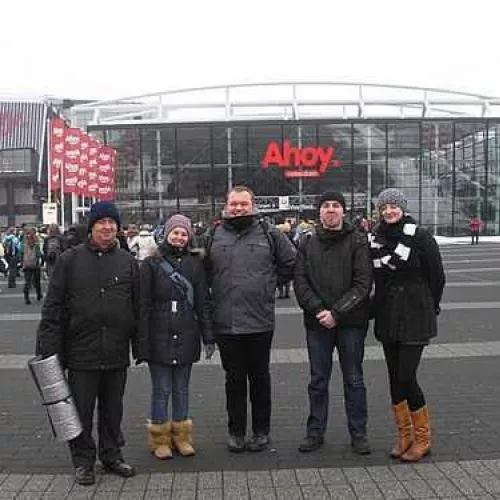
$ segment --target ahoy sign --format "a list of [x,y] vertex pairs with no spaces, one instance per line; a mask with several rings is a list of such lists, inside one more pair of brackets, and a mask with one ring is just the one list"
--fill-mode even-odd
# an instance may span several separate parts
[[262,168],[266,169],[271,166],[275,166],[286,169],[284,175],[288,178],[311,177],[319,177],[323,175],[329,167],[340,167],[340,161],[336,156],[336,152],[334,146],[326,147],[312,147],[298,148],[292,147],[290,141],[284,140],[282,149],[277,142],[270,142],[267,148],[262,161]]

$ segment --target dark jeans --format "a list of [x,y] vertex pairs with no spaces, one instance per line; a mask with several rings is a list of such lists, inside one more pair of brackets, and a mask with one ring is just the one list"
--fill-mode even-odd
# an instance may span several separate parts
[[367,401],[363,373],[364,344],[366,335],[366,329],[353,327],[338,327],[328,331],[319,331],[307,330],[307,343],[311,378],[308,388],[310,407],[310,413],[307,423],[307,435],[311,437],[321,437],[325,432],[328,418],[329,402],[329,386],[332,370],[334,348],[337,348],[343,378],[345,411],[347,416],[349,432],[352,438],[366,436],[367,412]]
[[26,268],[23,270],[25,279],[24,290],[23,288],[25,298],[29,298],[29,293],[33,285],[36,291],[37,299],[41,299],[42,295],[41,288],[41,267],[36,268]]
[[8,288],[12,288],[16,286],[16,280],[18,271],[17,266],[17,258],[15,257],[11,259],[10,259],[8,263],[8,272],[7,270],[8,278]]
[[471,244],[474,245],[474,244],[478,245],[479,241],[479,231],[471,231]]
[[218,335],[216,339],[219,348],[222,364],[226,374],[226,406],[228,414],[228,427],[230,435],[245,436],[247,428],[247,386],[249,385],[252,421],[252,430],[254,434],[269,434],[270,428],[271,404],[271,387],[269,367],[270,357],[270,351],[273,335],[273,331],[261,333],[249,334]]
[[189,406],[189,386],[192,364],[175,366],[171,365],[149,364],[152,386],[151,419],[154,423],[161,423],[168,420],[168,402],[171,394],[172,398],[172,420],[177,421],[183,421],[188,418]]
[[388,371],[392,403],[395,405],[402,401],[407,400],[410,411],[415,411],[425,405],[425,399],[421,389],[417,381],[417,373],[424,347],[424,345],[415,345],[397,343],[393,344],[384,344],[383,347]]
[[83,430],[82,434],[69,442],[70,449],[74,466],[93,466],[96,460],[96,445],[92,436],[93,416],[97,399],[98,415],[99,460],[104,463],[122,459],[121,448],[124,444],[121,428],[123,409],[123,398],[128,371],[124,370],[100,371],[68,371],[68,380],[82,424]]

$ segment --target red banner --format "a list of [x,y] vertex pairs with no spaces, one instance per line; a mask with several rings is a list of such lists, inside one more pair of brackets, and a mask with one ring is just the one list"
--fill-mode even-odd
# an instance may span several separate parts
[[63,193],[78,193],[78,184],[80,164],[80,155],[81,153],[80,148],[82,131],[77,128],[68,128],[66,131],[64,145],[65,143],[64,176],[64,180]]
[[59,118],[52,118],[50,121],[50,146],[49,165],[50,187],[51,191],[58,191],[61,187],[61,172],[64,164],[65,138],[65,121]]
[[81,131],[80,150],[80,164],[78,174],[77,190],[76,191],[77,194],[83,196],[88,196],[88,179],[89,157],[90,137],[86,134]]
[[114,149],[108,146],[101,146],[98,157],[98,198],[101,200],[110,200],[114,198],[114,163],[116,154]]
[[101,146],[97,140],[93,138],[89,138],[88,160],[87,179],[87,196],[97,198],[99,185],[98,184],[98,161],[99,151]]

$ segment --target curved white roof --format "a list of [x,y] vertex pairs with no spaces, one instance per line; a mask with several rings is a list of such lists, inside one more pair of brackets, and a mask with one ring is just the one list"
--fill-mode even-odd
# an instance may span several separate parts
[[500,116],[500,98],[490,96],[437,88],[355,82],[312,81],[308,82],[272,82],[225,85],[180,89],[95,102],[74,106],[71,110],[72,120],[76,126],[104,125],[207,122],[249,120],[291,120],[321,118],[339,119],[358,118],[479,117]]

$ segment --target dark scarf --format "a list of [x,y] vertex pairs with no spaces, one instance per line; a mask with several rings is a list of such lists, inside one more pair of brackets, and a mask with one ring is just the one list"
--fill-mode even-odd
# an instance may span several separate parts
[[322,226],[318,226],[316,233],[319,240],[324,244],[328,246],[344,238],[350,232],[350,228],[348,224],[344,221],[342,228],[338,230],[330,230],[326,229]]
[[412,267],[410,263],[413,259],[415,252],[415,238],[417,227],[415,220],[406,214],[399,222],[392,224],[388,224],[383,221],[379,222],[374,228],[370,238],[370,247],[375,271],[383,269],[388,270],[395,271]]
[[254,223],[257,218],[257,214],[247,214],[249,215],[244,215],[232,217],[224,217],[224,224],[232,228],[235,232],[240,233],[247,229]]

